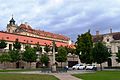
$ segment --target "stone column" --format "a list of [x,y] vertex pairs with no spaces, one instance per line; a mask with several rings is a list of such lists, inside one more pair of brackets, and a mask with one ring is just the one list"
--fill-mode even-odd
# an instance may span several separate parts
[[53,41],[53,54],[52,67],[52,72],[56,72],[56,68],[55,59],[55,41]]

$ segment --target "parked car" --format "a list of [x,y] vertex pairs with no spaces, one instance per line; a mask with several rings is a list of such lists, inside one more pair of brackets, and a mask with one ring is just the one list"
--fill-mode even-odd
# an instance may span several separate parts
[[91,64],[86,66],[86,70],[97,70],[97,67],[94,65]]
[[73,71],[74,69],[81,70],[85,69],[86,66],[85,66],[81,64],[77,64],[72,67]]

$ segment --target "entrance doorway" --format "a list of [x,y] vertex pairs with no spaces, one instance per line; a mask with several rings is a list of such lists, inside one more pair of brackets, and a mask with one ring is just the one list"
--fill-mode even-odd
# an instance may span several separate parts
[[20,68],[20,62],[17,62],[16,64],[16,68]]
[[39,62],[36,63],[36,68],[40,68],[41,67],[41,63]]
[[108,67],[112,67],[112,62],[111,58],[108,58]]

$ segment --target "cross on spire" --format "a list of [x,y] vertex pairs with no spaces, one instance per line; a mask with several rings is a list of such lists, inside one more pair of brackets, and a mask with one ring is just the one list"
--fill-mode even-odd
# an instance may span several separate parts
[[12,13],[12,17],[13,19],[13,15]]

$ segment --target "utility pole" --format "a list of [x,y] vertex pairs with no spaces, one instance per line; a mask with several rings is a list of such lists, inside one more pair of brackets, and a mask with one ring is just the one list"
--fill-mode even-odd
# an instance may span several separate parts
[[56,72],[56,68],[55,59],[55,41],[53,40],[52,44],[53,42],[53,54],[52,67],[52,72]]

